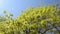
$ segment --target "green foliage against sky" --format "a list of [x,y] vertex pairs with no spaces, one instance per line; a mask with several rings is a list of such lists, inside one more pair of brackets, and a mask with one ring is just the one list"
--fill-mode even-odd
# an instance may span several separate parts
[[49,32],[55,34],[59,34],[60,32],[60,10],[58,9],[55,8],[57,7],[48,6],[45,6],[41,7],[38,8],[38,7],[33,8],[29,8],[24,11],[22,11],[24,12],[20,14],[17,18],[13,19],[10,18],[10,17],[5,21],[0,22],[0,34],[48,34]]

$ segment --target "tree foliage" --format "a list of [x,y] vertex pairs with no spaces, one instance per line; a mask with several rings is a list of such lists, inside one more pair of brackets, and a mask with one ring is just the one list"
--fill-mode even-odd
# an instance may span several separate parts
[[[54,34],[60,34],[60,10],[58,9],[55,8],[57,7],[47,6],[42,6],[44,7],[35,8],[37,7],[33,8],[28,8],[27,10],[23,11],[24,12],[20,14],[17,18],[13,19],[11,18],[12,14],[10,14],[9,18],[5,21],[0,22],[0,34],[49,34],[47,33]],[[5,12],[4,11],[4,13],[5,13]]]

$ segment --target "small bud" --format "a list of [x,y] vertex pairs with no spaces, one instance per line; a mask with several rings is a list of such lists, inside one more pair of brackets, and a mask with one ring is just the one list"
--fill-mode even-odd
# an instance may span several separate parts
[[6,10],[5,9],[3,13],[6,14]]
[[10,14],[10,16],[13,16],[13,14]]

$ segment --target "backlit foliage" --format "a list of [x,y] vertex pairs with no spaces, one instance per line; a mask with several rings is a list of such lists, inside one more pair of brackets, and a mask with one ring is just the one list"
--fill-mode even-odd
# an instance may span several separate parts
[[[60,10],[58,9],[55,8],[57,7],[47,6],[42,6],[44,7],[34,8],[28,8],[27,10],[23,11],[24,12],[20,14],[17,18],[13,19],[10,17],[13,16],[11,13],[8,17],[9,17],[6,21],[4,21],[0,22],[0,34],[49,34],[47,33],[54,34],[59,34],[60,32]],[[5,13],[5,12],[4,11],[4,13]]]

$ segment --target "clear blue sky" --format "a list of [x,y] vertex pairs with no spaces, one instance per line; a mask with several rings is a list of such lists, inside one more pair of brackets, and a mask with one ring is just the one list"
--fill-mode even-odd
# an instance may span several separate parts
[[13,14],[14,16],[12,17],[14,17],[18,16],[21,11],[22,10],[23,10],[31,6],[33,7],[37,7],[41,5],[39,4],[42,3],[44,5],[46,5],[54,3],[60,2],[60,0],[0,0],[0,15],[3,15],[3,10],[7,10],[6,11]]

